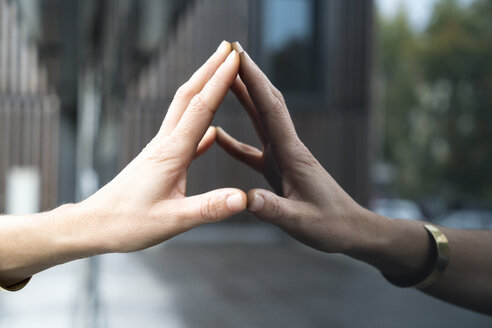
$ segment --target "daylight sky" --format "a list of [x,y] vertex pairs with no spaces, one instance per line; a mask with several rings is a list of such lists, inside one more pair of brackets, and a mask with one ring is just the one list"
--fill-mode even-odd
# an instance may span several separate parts
[[[430,18],[433,6],[436,0],[376,0],[376,3],[380,11],[386,16],[391,16],[397,13],[400,6],[401,5],[405,6],[409,14],[410,20],[413,26],[417,29],[422,29],[427,23]],[[458,0],[465,4],[472,2],[474,0]]]

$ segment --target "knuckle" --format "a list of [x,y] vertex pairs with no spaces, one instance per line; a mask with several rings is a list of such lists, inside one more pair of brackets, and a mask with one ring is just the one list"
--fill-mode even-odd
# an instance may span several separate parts
[[179,87],[175,94],[174,98],[175,100],[184,99],[190,98],[192,95],[192,91],[190,87],[188,82],[185,83]]
[[201,215],[204,220],[208,222],[214,222],[219,221],[221,217],[220,215],[221,203],[218,201],[212,198],[208,198],[202,203],[201,208]]
[[279,201],[275,196],[269,203],[269,212],[268,210],[270,220],[278,220],[283,218],[284,214],[284,210]]
[[153,139],[145,146],[141,152],[141,154],[146,160],[159,162],[163,160],[163,155],[162,148],[163,148],[162,144],[157,141]]
[[198,93],[200,94],[195,95],[190,102],[190,104],[189,106],[190,110],[197,111],[210,110],[205,97],[202,93]]
[[283,96],[281,97],[274,95],[273,104],[273,112],[277,114],[283,113],[286,109],[284,99],[283,101]]
[[283,106],[281,107],[285,107],[286,101],[285,103],[285,99],[283,95],[277,88],[273,87],[272,88],[272,92],[274,95]]
[[170,166],[175,167],[186,167],[187,163],[186,159],[182,155],[182,148],[180,143],[172,140],[174,139],[170,136],[165,138],[165,140],[158,140],[154,139],[146,146],[142,152],[143,158],[148,161],[161,165],[161,164],[165,163]]
[[317,166],[319,163],[306,146],[297,138],[295,141],[295,147],[296,159],[298,159],[300,163],[302,163],[306,165],[307,166]]

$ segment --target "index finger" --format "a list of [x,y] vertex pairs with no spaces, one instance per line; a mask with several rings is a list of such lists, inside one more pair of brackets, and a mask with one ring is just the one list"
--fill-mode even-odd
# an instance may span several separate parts
[[[273,85],[266,76],[254,62],[245,51],[241,49],[239,74],[256,109],[259,116],[259,120],[262,126],[262,131],[267,139],[278,148],[290,148],[290,143],[297,141],[297,134],[284,100],[281,94]],[[234,43],[233,47],[238,45]]]
[[221,64],[222,64],[229,54],[231,50],[231,46],[229,42],[223,41],[219,46],[217,50],[191,77],[188,81],[179,88],[169,108],[161,127],[161,132],[165,135],[169,135],[176,126],[193,96],[200,92],[206,83],[213,75]]
[[222,102],[234,80],[238,73],[239,65],[239,58],[237,52],[233,50],[222,65],[220,66],[212,77],[198,94],[193,97],[172,134],[176,136],[187,153],[191,156],[192,158],[200,141],[213,120],[216,111]]

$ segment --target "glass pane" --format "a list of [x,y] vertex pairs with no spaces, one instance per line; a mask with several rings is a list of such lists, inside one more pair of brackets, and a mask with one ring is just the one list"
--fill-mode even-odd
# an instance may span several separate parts
[[313,54],[315,18],[314,13],[314,1],[310,0],[268,0],[264,2],[262,33],[262,49],[265,69],[275,84],[284,92],[297,94],[314,90],[314,58]]

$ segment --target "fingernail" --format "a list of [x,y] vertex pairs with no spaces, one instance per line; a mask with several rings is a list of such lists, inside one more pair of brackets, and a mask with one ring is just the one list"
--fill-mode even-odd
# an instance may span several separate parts
[[226,199],[226,203],[229,210],[235,212],[241,211],[244,207],[244,203],[243,199],[240,194],[236,194],[238,193],[231,195]]
[[229,43],[228,41],[224,40],[220,43],[220,44],[216,51],[218,52],[225,48]]
[[242,62],[252,62],[252,61],[249,55],[246,51],[242,50],[239,54],[240,60]]
[[232,49],[236,50],[240,55],[243,51],[244,51],[241,45],[238,41],[236,41],[232,43]]
[[255,212],[259,211],[263,208],[264,204],[264,198],[258,194],[255,194],[254,198],[248,209],[253,212]]
[[226,62],[232,62],[234,60],[237,53],[236,50],[232,50],[230,54],[228,56],[226,60]]

